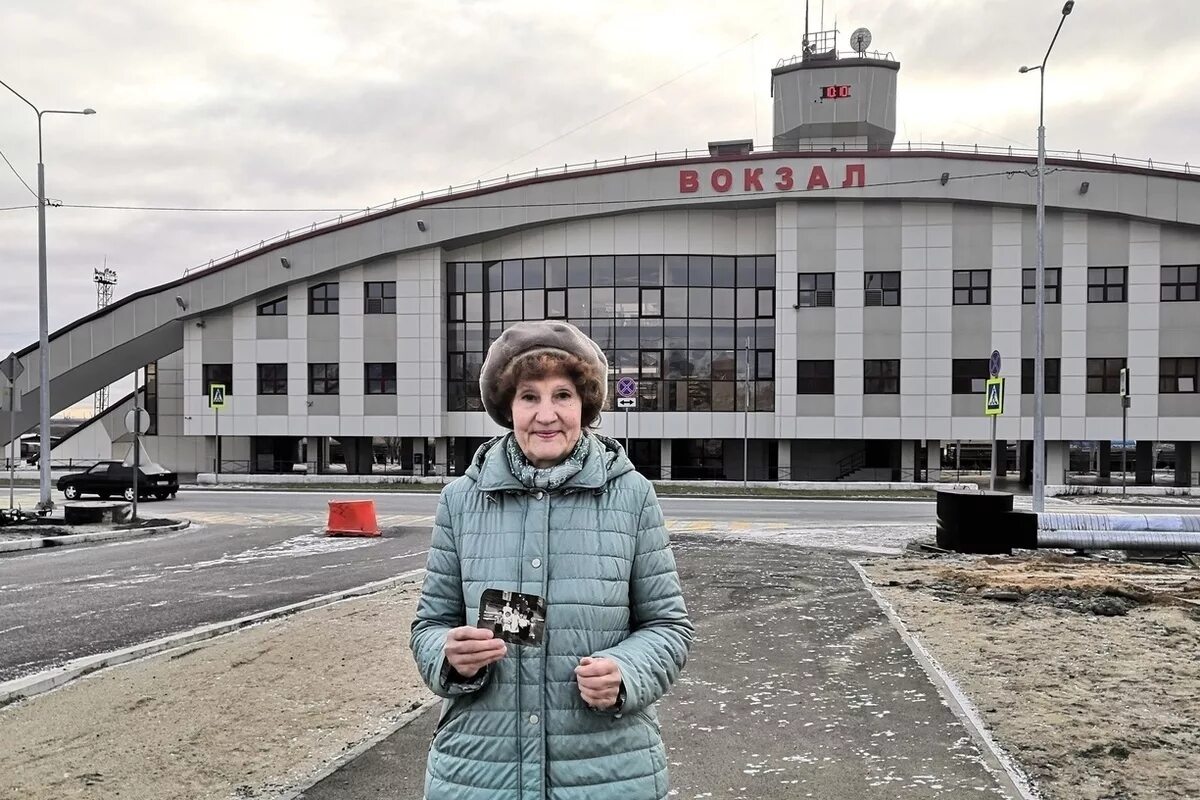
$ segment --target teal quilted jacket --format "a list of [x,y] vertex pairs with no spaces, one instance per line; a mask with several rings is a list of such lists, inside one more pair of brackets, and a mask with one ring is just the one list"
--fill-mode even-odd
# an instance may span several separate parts
[[[616,441],[588,433],[592,442],[581,471],[552,493],[527,489],[512,476],[500,438],[481,446],[467,472],[444,489],[437,509],[425,580],[409,646],[427,686],[445,700],[427,761],[424,795],[429,800],[662,800],[668,793],[667,759],[654,706],[677,678],[686,660],[693,634],[660,508],[651,484],[635,470]],[[545,637],[541,646],[509,646],[508,655],[467,682],[458,681],[442,654],[448,629],[477,622],[480,597],[487,587],[536,594],[547,600]],[[582,701],[573,671],[583,656],[609,657],[620,666],[625,696],[619,710],[596,711]]]

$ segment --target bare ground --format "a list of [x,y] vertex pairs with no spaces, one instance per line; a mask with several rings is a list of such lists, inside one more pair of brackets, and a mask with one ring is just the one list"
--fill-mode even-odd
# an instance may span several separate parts
[[907,556],[864,563],[867,574],[915,635],[971,699],[998,742],[1034,780],[1044,797],[1050,800],[1160,800],[1164,798],[1200,798],[1200,573],[1190,565],[1144,565],[1043,553],[1020,557]]
[[406,647],[419,586],[406,586],[324,607],[83,678],[59,690],[0,709],[0,797],[4,800],[124,800],[264,798],[297,786],[348,749],[388,727],[396,719],[429,698]]

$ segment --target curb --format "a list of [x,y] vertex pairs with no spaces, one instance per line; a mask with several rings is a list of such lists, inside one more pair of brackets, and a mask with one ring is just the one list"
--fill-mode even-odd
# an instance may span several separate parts
[[15,541],[0,542],[0,553],[13,552],[67,546],[84,543],[140,538],[165,532],[179,531],[191,526],[191,520],[184,520],[170,525],[141,529],[117,530],[49,537],[41,537]]
[[442,702],[442,697],[432,696],[415,708],[402,714],[398,719],[388,725],[381,731],[369,737],[350,749],[341,754],[319,770],[305,778],[302,788],[293,788],[275,796],[272,800],[304,800],[305,793],[330,776],[342,769],[391,736],[425,714],[429,710]]
[[206,625],[158,639],[107,653],[79,658],[64,665],[0,684],[0,707],[65,685],[78,678],[105,668],[131,662],[147,656],[210,639],[263,622],[331,604],[342,600],[371,594],[403,584],[416,582],[416,577],[426,571],[422,568],[392,577],[231,620]]
[[1016,761],[999,746],[987,729],[974,705],[954,680],[927,650],[916,635],[912,634],[892,606],[877,589],[858,561],[850,560],[851,564],[858,573],[866,588],[930,679],[946,703],[984,753],[984,766],[996,776],[1013,797],[1022,800],[1043,800],[1031,779],[1026,776]]

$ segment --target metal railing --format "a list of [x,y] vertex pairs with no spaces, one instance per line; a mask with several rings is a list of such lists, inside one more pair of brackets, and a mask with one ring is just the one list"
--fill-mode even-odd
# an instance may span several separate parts
[[[371,215],[414,203],[437,199],[452,199],[455,195],[499,187],[519,181],[625,166],[699,158],[725,159],[729,156],[709,156],[708,145],[701,147],[571,163],[542,168],[421,192],[314,222],[309,225],[289,230],[184,270],[184,276],[210,269],[285,242],[296,236],[307,234],[353,221],[360,221]],[[1037,148],[1003,147],[982,145],[950,144],[944,142],[926,143],[909,141],[893,145],[890,151],[874,151],[873,155],[885,156],[889,153],[904,152],[947,153],[1036,158]],[[1152,159],[1120,157],[1115,154],[1100,154],[1077,151],[1047,151],[1046,158],[1177,172],[1192,174],[1190,163],[1157,162]],[[753,145],[749,152],[789,154],[804,153],[861,152],[861,145],[853,142],[838,143],[822,140],[779,149],[772,143]]]

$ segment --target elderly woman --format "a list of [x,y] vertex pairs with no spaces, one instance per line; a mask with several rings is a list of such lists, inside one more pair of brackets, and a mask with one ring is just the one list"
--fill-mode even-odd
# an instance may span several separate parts
[[[489,350],[481,376],[481,395],[489,416],[512,431],[481,446],[464,475],[444,489],[437,511],[427,572],[411,637],[411,650],[428,687],[445,700],[427,761],[425,784],[426,800],[660,800],[668,794],[667,760],[654,705],[679,677],[693,636],[660,506],[650,483],[636,471],[618,443],[583,429],[597,421],[607,391],[607,362],[599,347],[572,325],[559,321],[518,323],[505,330]],[[537,643],[509,643],[494,634],[501,626],[476,627],[483,592],[490,589],[534,595],[544,603],[545,629]]]

